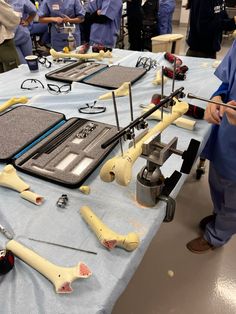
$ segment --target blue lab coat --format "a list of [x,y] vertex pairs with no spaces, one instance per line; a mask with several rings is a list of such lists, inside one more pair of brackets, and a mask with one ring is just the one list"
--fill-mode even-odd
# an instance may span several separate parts
[[[28,28],[21,25],[17,25],[19,26],[16,28],[14,40],[19,57],[20,61],[20,63],[26,63],[25,59],[24,57],[32,54],[32,44],[31,39],[30,32]],[[14,10],[21,13],[21,15],[22,19],[26,19],[29,15],[32,15],[36,13],[36,9],[34,5],[29,1],[31,0],[8,0],[8,3],[12,6]]]
[[[210,165],[209,180],[212,200],[214,207],[214,212],[217,213],[215,222],[212,222],[207,225],[204,236],[206,240],[215,246],[220,246],[226,243],[232,235],[236,233],[236,126],[229,124],[226,115],[224,115],[220,124],[221,125],[213,125],[209,139],[203,152],[203,155],[210,160]],[[215,75],[222,81],[222,85],[220,87],[213,95],[221,95],[224,102],[228,102],[230,100],[236,100],[236,60],[235,56],[236,52],[236,42],[235,40],[232,46],[223,60],[215,71]]]
[[176,4],[176,1],[174,0],[160,0],[159,3],[158,22],[158,32],[160,35],[163,34],[168,34],[172,33],[172,19]]
[[[74,18],[85,15],[85,12],[79,0],[44,0],[40,6],[38,13],[39,17],[64,17],[65,14],[71,18]],[[63,32],[63,25],[59,25],[55,23],[52,23],[51,28],[51,45],[54,49],[58,51],[62,50],[65,46],[69,46],[67,41],[68,35]],[[74,35],[73,33],[76,42],[76,46],[79,46],[81,42],[80,35],[80,29],[79,24],[75,24],[76,28]]]
[[122,12],[122,0],[90,0],[86,7],[86,11],[92,14],[98,10],[101,10],[101,15],[105,15],[110,20],[103,24],[95,23],[92,24],[90,34],[90,45],[97,44],[101,44],[109,48],[113,48],[115,46],[120,27]]

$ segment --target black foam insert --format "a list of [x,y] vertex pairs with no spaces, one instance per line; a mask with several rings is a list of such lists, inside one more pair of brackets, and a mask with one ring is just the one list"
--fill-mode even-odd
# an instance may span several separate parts
[[84,62],[78,61],[69,64],[53,71],[46,73],[45,76],[48,79],[53,80],[70,83],[73,82],[77,82],[81,81],[86,77],[90,76],[96,72],[108,67],[107,65],[93,62],[94,61],[88,62]]
[[124,82],[129,82],[133,83],[143,76],[146,72],[146,70],[142,68],[130,67],[126,67],[122,66],[114,65],[96,73],[82,80],[84,81],[82,82],[92,85],[105,88],[112,89],[116,89],[120,87]]
[[8,111],[0,116],[0,160],[4,161],[9,159],[39,137],[58,123],[66,117],[61,113],[55,112],[34,107],[22,105]]

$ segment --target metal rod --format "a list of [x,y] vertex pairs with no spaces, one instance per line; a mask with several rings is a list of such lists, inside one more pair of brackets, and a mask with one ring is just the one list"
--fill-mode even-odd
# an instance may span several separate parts
[[219,102],[208,99],[207,98],[199,97],[193,94],[189,93],[187,94],[187,98],[200,100],[203,101],[216,104],[217,105],[218,105],[230,108],[236,110],[236,106],[231,106],[233,105],[226,104],[222,102]]
[[[161,69],[161,100],[163,99],[164,95],[164,66],[162,66]],[[163,119],[164,109],[162,105],[161,110],[161,122]]]
[[87,253],[94,254],[95,254],[96,256],[97,252],[81,249],[73,247],[66,245],[64,245],[56,243],[46,241],[32,238],[28,238],[28,239],[33,241],[47,244],[61,247],[70,249],[79,251]]
[[144,113],[144,114],[137,118],[131,123],[125,127],[119,132],[102,144],[101,147],[104,149],[108,147],[110,145],[115,142],[126,133],[127,129],[133,128],[133,127],[137,125],[141,122],[158,109],[162,107],[163,105],[167,103],[175,97],[176,97],[182,94],[184,89],[184,87],[181,87],[175,91],[168,96],[166,96],[163,100],[162,99],[158,105],[156,105],[149,110]]
[[174,91],[175,81],[176,66],[176,58],[174,58],[173,72],[172,87],[172,93]]
[[[115,114],[116,121],[118,133],[117,134],[120,132],[119,120],[118,115],[117,107],[115,98],[115,94],[113,90],[112,92],[112,95],[113,103]],[[123,155],[123,151],[122,140],[120,137],[119,140],[121,151],[122,157]]]
[[[129,83],[129,95],[130,111],[131,117],[131,121],[132,123],[134,119],[133,112],[133,107],[132,96],[131,83]],[[133,138],[133,144],[135,148],[135,138]],[[131,131],[131,133],[135,134],[134,133],[134,128],[132,128]]]

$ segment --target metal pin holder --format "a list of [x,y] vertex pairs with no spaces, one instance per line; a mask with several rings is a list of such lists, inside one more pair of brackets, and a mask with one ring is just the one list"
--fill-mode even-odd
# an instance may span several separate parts
[[[181,176],[180,172],[175,171],[174,176],[167,182],[161,172],[160,168],[172,153],[182,156],[184,153],[176,149],[178,139],[175,137],[167,144],[163,144],[161,141],[161,134],[159,134],[149,142],[145,142],[142,147],[142,152],[141,156],[147,160],[147,164],[141,170],[137,176],[136,197],[138,202],[142,205],[149,207],[155,206],[159,199],[166,202],[166,216],[164,221],[170,221],[173,219],[175,208],[175,200],[170,197],[169,195]],[[157,105],[143,114],[143,115],[134,120],[132,112],[131,89],[130,92],[131,123],[120,131],[114,95],[113,96],[113,100],[115,108],[115,112],[117,123],[117,127],[118,133],[102,144],[102,148],[105,148],[115,141],[123,139],[124,140],[132,140],[132,144],[135,148],[134,129],[135,128],[139,130],[147,128],[148,125],[145,119],[155,111],[160,108],[167,105],[171,107],[174,104],[173,97],[184,97],[183,88],[179,88],[166,97]],[[121,146],[121,152],[123,152],[122,144]]]

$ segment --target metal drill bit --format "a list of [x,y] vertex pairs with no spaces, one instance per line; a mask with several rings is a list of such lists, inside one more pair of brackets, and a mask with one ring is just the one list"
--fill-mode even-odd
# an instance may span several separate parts
[[200,100],[203,101],[216,104],[217,105],[218,105],[230,108],[236,110],[236,106],[234,106],[220,102],[215,101],[205,98],[196,96],[196,95],[189,93],[187,94],[187,98]]
[[47,241],[31,238],[28,238],[28,239],[33,241],[47,244],[61,247],[70,249],[83,252],[91,254],[95,254],[96,256],[97,252],[86,250],[74,247],[68,246],[69,245],[64,245],[60,244]]
[[[161,69],[161,100],[163,99],[164,95],[164,66],[162,66]],[[164,109],[162,105],[161,110],[161,122],[163,119]]]
[[[133,114],[133,109],[132,94],[131,87],[131,83],[129,83],[129,97],[130,111],[131,117],[131,121],[132,123],[134,119]],[[133,143],[135,149],[135,138],[133,138]],[[134,133],[134,126],[131,131],[131,133],[135,134]]]
[[[115,113],[116,122],[118,133],[120,130],[119,121],[117,109],[115,97],[115,94],[113,90],[112,92],[112,96],[114,109]],[[123,155],[123,151],[122,140],[120,137],[119,140],[121,151],[122,157]]]

